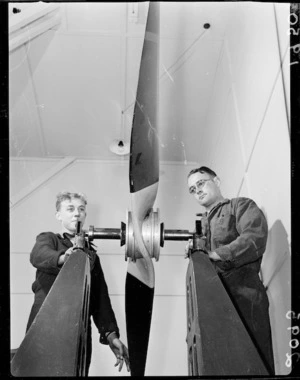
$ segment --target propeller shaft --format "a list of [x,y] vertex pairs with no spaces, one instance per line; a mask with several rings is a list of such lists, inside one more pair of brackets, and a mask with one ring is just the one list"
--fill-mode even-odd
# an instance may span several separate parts
[[[143,223],[142,232],[143,240],[151,258],[155,258],[158,262],[160,247],[164,246],[164,240],[179,241],[184,241],[193,240],[195,246],[196,244],[195,238],[201,235],[201,221],[196,221],[196,232],[191,232],[187,230],[172,229],[164,230],[164,223],[160,223],[159,215],[159,211],[154,211],[150,209]],[[120,240],[120,245],[123,246],[126,242],[125,251],[125,261],[130,257],[134,261],[139,258],[143,258],[143,255],[139,251],[135,242],[134,232],[131,212],[128,210],[126,224],[121,222],[121,229],[113,228],[94,228],[94,226],[90,226],[88,232],[85,232],[85,236],[91,241],[95,239],[107,239]]]

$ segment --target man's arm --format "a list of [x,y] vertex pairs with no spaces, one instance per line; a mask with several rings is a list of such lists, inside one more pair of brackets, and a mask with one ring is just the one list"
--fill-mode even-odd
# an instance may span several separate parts
[[103,344],[108,344],[107,334],[114,331],[119,339],[119,329],[116,320],[114,312],[112,308],[107,286],[103,272],[98,255],[96,253],[92,253],[95,257],[94,267],[91,274],[91,286],[90,309],[91,313],[94,322],[100,334],[100,342]]
[[230,243],[215,249],[214,253],[218,255],[221,260],[228,260],[234,263],[234,266],[238,267],[244,264],[255,261],[262,256],[265,250],[268,236],[268,228],[266,219],[262,211],[261,211],[253,200],[246,198],[238,198],[235,212],[236,222],[236,228],[239,234],[237,238]]
[[110,348],[116,357],[117,361],[115,366],[119,366],[119,371],[121,371],[125,360],[125,362],[128,372],[130,368],[128,350],[119,338],[120,336],[119,330],[113,309],[112,308],[106,282],[99,258],[95,252],[90,252],[90,254],[94,256],[94,264],[91,276],[91,286],[90,311],[94,322],[97,327],[100,334],[100,343],[104,344],[108,344]]
[[33,266],[38,269],[46,273],[54,274],[58,274],[60,270],[60,266],[59,262],[61,254],[63,256],[67,248],[57,249],[57,238],[55,234],[51,232],[46,232],[38,235],[34,246],[30,255],[30,261]]

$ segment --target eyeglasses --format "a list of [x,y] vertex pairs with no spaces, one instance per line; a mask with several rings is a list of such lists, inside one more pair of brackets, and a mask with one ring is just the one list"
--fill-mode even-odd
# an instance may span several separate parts
[[207,181],[210,181],[214,179],[211,178],[209,179],[202,179],[197,181],[193,187],[192,185],[189,189],[189,193],[191,194],[194,194],[195,193],[197,188],[202,189]]

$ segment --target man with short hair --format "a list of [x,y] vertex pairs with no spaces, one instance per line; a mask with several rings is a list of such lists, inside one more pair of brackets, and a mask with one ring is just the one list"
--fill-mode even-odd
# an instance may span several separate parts
[[[84,194],[80,193],[62,192],[57,195],[56,208],[56,218],[61,222],[61,233],[45,232],[37,235],[36,242],[30,255],[30,262],[37,269],[36,274],[36,278],[31,288],[35,294],[34,303],[32,307],[27,326],[27,332],[43,303],[62,267],[74,250],[75,233],[78,221],[84,224],[87,214],[86,210],[87,200]],[[86,377],[88,374],[92,353],[91,324],[90,317],[92,316],[100,335],[100,343],[109,345],[117,359],[115,366],[119,366],[119,371],[121,371],[125,360],[128,372],[130,370],[128,352],[127,348],[119,339],[119,330],[111,304],[106,283],[98,255],[92,245],[86,241],[84,251],[88,254],[90,261],[91,278],[87,344],[86,367]]]
[[243,197],[228,199],[223,197],[220,188],[220,180],[214,171],[207,167],[203,166],[190,171],[188,175],[188,186],[190,194],[194,196],[196,200],[205,210],[201,220],[203,234],[205,238],[205,246],[204,250],[208,255],[225,288],[259,351],[270,373],[274,375],[274,363],[270,322],[269,315],[269,303],[266,291],[260,279],[259,274],[263,254],[267,244],[268,228],[266,218],[253,200]]

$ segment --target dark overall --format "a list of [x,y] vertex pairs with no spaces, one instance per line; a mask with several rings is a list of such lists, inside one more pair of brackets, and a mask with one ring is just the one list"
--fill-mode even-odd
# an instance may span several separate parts
[[225,199],[213,208],[209,213],[205,213],[202,219],[202,232],[206,239],[206,248],[217,253],[223,261],[212,261],[215,268],[224,286],[252,339],[261,355],[270,374],[274,374],[274,363],[270,322],[269,315],[269,303],[267,294],[259,276],[262,257],[266,247],[268,232],[267,222],[262,212],[252,200],[247,198],[235,198],[231,200]]

